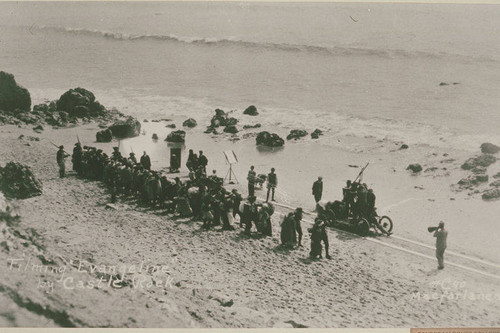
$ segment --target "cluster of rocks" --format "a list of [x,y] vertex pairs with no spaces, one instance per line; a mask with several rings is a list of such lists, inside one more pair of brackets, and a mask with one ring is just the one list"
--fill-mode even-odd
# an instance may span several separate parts
[[80,121],[87,122],[95,120],[100,121],[112,121],[124,116],[116,110],[108,110],[97,101],[93,93],[83,88],[79,88],[71,89],[66,92],[57,100],[36,105],[31,110],[31,98],[28,90],[17,85],[13,75],[5,72],[0,72],[0,124],[7,124],[17,125],[26,124],[35,124],[40,125],[45,123],[52,126],[63,127],[71,124],[75,124]]
[[42,183],[37,179],[35,177],[29,166],[14,162],[9,162],[4,167],[0,167],[0,190],[4,193],[6,197],[10,198],[23,199],[37,196],[42,194]]
[[223,131],[227,133],[235,133],[239,132],[236,126],[238,122],[238,119],[229,116],[229,114],[220,109],[216,109],[215,114],[211,119],[210,124],[207,128],[204,133],[209,133],[218,134],[217,128],[224,127]]

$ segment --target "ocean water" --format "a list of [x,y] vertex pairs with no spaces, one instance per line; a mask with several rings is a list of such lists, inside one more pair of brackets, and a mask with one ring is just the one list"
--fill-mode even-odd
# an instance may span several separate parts
[[[399,140],[414,144],[449,145],[472,150],[485,140],[500,141],[497,127],[500,122],[499,104],[500,50],[500,7],[495,5],[352,4],[338,3],[186,3],[113,2],[41,3],[1,2],[0,7],[0,58],[2,70],[14,73],[19,82],[34,92],[36,98],[56,98],[68,88],[82,86],[95,92],[99,100],[109,105],[128,109],[144,118],[162,115],[172,109],[185,116],[204,117],[217,107],[240,111],[253,103],[263,111],[267,125],[288,129],[302,126],[309,130],[320,128],[334,133]],[[441,81],[451,84],[440,87]]]
[[[496,249],[500,236],[494,204],[459,200],[451,206],[449,188],[435,189],[440,179],[410,177],[404,171],[406,160],[377,153],[376,145],[405,143],[420,148],[408,152],[460,151],[463,156],[479,152],[479,145],[487,141],[500,144],[500,5],[450,5],[347,3],[293,3],[57,2],[0,2],[0,69],[14,74],[18,83],[28,88],[35,103],[57,98],[68,89],[80,86],[93,91],[100,103],[143,119],[173,118],[178,126],[189,117],[195,118],[200,126],[189,131],[185,149],[204,150],[210,158],[209,169],[215,168],[222,177],[228,171],[221,151],[234,149],[241,161],[234,169],[243,189],[248,166],[253,163],[261,174],[276,166],[280,180],[277,200],[292,205],[313,205],[309,187],[319,174],[325,177],[324,199],[339,199],[345,179],[356,177],[358,170],[347,165],[362,165],[371,160],[365,181],[376,190],[378,207],[396,219],[397,234],[430,243],[426,228],[442,219],[450,222],[453,236],[452,249],[500,262]],[[284,150],[275,153],[256,149],[253,139],[242,139],[239,144],[201,134],[216,108],[231,111],[245,124],[261,123],[263,128],[285,136],[291,129],[324,130],[326,135],[312,145],[310,138],[294,143],[286,143]],[[168,133],[164,123],[143,123],[148,134],[122,143],[123,152],[149,150],[155,168],[168,165],[168,146],[162,141],[151,143],[151,133],[157,133],[163,139]],[[240,115],[248,105],[256,105],[261,115],[255,118]],[[435,210],[435,215],[424,221],[417,213]],[[413,188],[422,185],[431,189],[419,194]],[[473,228],[463,219],[476,220]],[[405,206],[418,199],[421,205]],[[438,201],[429,204],[429,196]],[[392,167],[404,172],[394,173]]]

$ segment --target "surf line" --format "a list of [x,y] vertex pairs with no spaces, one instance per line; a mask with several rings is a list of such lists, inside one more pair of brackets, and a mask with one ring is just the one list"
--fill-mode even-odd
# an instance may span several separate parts
[[[378,244],[412,254],[425,258],[433,260],[437,260],[435,258],[418,252],[406,249],[402,247],[386,243],[381,241],[366,237],[362,237],[353,233],[349,233],[350,234]],[[494,278],[500,280],[500,276],[495,275],[472,268],[451,262],[447,262],[447,265],[453,266],[459,268],[482,275]],[[291,206],[273,202],[274,205],[293,210],[296,209]],[[452,252],[453,254],[468,259],[475,261],[483,262],[482,260],[460,255],[460,254]],[[314,215],[314,213],[309,211],[304,210],[304,214],[305,213],[309,215]],[[313,221],[307,220],[303,221],[313,225]],[[349,232],[334,228],[337,231],[348,233]],[[434,249],[434,248],[421,243],[417,245],[424,245],[429,248]],[[413,241],[407,240],[414,243],[419,243]],[[495,264],[491,263],[493,266],[497,266]],[[406,239],[400,238],[404,241]],[[392,234],[391,237],[395,237]],[[258,198],[262,200],[264,199]]]

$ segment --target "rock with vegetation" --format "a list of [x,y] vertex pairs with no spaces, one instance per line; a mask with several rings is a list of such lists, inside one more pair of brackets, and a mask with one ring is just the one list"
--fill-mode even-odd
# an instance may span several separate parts
[[178,130],[170,133],[165,140],[165,141],[169,142],[178,143],[183,143],[185,142],[185,138],[186,132],[182,130]]
[[253,105],[251,105],[243,111],[243,114],[253,116],[257,116],[259,114],[256,107]]
[[105,115],[106,110],[95,98],[93,93],[83,88],[79,88],[71,89],[64,93],[59,99],[56,103],[57,110],[67,112],[71,117],[82,118],[88,117],[89,118],[93,118]]
[[292,139],[296,140],[301,138],[302,137],[306,136],[308,133],[308,132],[304,130],[300,130],[294,129],[295,130],[291,130],[287,137],[287,140],[291,140]]
[[190,118],[186,120],[185,120],[182,125],[185,127],[187,127],[192,128],[197,126],[197,123],[195,119],[191,118]]
[[236,126],[232,125],[229,125],[225,127],[223,131],[227,133],[231,133],[233,134],[238,133],[238,128],[237,130]]
[[499,199],[500,197],[500,189],[498,188],[493,188],[495,189],[490,189],[483,192],[482,197],[483,200],[492,200]]
[[495,145],[491,143],[484,143],[480,146],[482,154],[495,154],[499,152],[500,151],[500,147]]
[[420,164],[416,163],[414,164],[410,164],[406,169],[406,170],[410,170],[414,173],[418,173],[422,171],[422,166]]
[[30,94],[28,90],[18,85],[15,80],[13,75],[2,71],[0,71],[0,110],[9,112],[18,110],[23,111],[29,111],[31,108],[31,99]]
[[497,158],[494,156],[490,154],[482,154],[482,155],[470,158],[463,163],[461,167],[462,169],[466,170],[470,170],[478,166],[485,167],[487,167],[492,164],[496,162]]
[[311,134],[311,138],[314,139],[318,139],[319,137],[319,136],[323,135],[323,131],[322,131],[319,129],[315,129]]
[[284,140],[275,133],[270,133],[266,131],[259,132],[256,138],[256,144],[259,145],[271,147],[279,147],[284,145]]

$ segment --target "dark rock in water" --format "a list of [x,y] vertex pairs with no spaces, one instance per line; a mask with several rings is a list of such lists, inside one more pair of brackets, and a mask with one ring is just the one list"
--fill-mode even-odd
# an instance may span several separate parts
[[0,71],[0,110],[5,111],[14,111],[16,110],[29,111],[31,107],[31,99],[30,94],[27,89],[17,85],[13,75],[2,71]]
[[470,170],[477,166],[487,167],[492,164],[496,162],[496,157],[492,155],[488,154],[482,154],[482,155],[475,157],[470,158],[463,163],[465,164],[462,164],[461,168],[465,170]]
[[233,126],[237,124],[238,122],[239,121],[235,118],[233,117],[228,117],[225,122],[224,126]]
[[483,200],[492,200],[500,198],[500,189],[498,188],[494,188],[496,189],[490,189],[483,192],[482,197]]
[[500,151],[500,147],[495,145],[491,143],[484,143],[480,145],[481,151],[481,152],[485,154],[495,154],[499,152]]
[[175,124],[169,124],[164,127],[171,128],[173,128],[171,129],[176,128],[176,125]]
[[480,174],[476,175],[472,175],[462,179],[457,183],[462,187],[471,187],[479,184],[483,182],[487,182],[488,180],[488,175],[484,174]]
[[225,127],[223,131],[227,133],[238,133],[238,128],[237,130],[236,126],[232,125],[229,125]]
[[36,179],[29,166],[14,162],[8,162],[4,168],[0,168],[0,190],[4,193],[6,197],[12,198],[23,199],[37,196],[42,194],[42,183]]
[[158,136],[155,132],[152,136],[153,141],[154,140],[158,140]]
[[259,132],[256,138],[256,144],[271,147],[279,147],[284,145],[284,140],[274,133],[270,133],[266,131]]
[[74,88],[76,89],[71,89],[64,93],[56,103],[57,109],[59,111],[65,111],[72,117],[83,118],[88,117],[92,118],[93,117],[105,116],[106,110],[100,103],[96,101],[93,93],[83,88]]
[[113,137],[112,132],[109,128],[104,130],[103,130],[96,133],[96,141],[99,142],[111,142]]
[[410,170],[414,173],[418,173],[418,172],[422,171],[422,167],[421,165],[417,163],[418,164],[412,164],[408,165],[408,168],[407,166],[406,170]]
[[291,140],[292,139],[296,140],[307,135],[308,134],[307,131],[303,130],[291,130],[288,136],[287,135],[287,140]]
[[407,149],[410,147],[406,144],[402,144],[400,148],[399,147],[400,150]]
[[259,114],[256,107],[253,105],[250,106],[243,111],[243,115],[244,114],[252,116],[257,116]]
[[150,121],[148,119],[144,119],[143,122],[146,123]]
[[258,123],[254,125],[245,125],[244,124],[243,129],[260,128],[262,126],[260,125],[262,124]]
[[117,121],[113,125],[109,126],[113,136],[119,138],[125,138],[134,137],[139,135],[141,131],[141,126],[140,122],[136,119],[132,117],[128,117],[125,121],[121,120]]
[[197,126],[197,123],[195,119],[192,118],[188,118],[190,119],[185,120],[182,125],[185,127],[193,128],[193,127]]
[[449,84],[445,82],[442,82],[438,85],[442,86],[446,86],[449,85]]
[[319,137],[319,136],[323,135],[323,131],[322,131],[319,129],[315,129],[311,134],[311,138],[314,139],[318,139]]
[[178,130],[170,133],[165,140],[166,141],[168,142],[183,143],[185,142],[185,138],[186,132],[182,130]]
[[229,117],[227,113],[220,109],[216,109],[215,111],[215,115],[212,117],[211,122],[209,127],[216,128],[220,126],[236,125],[238,122],[237,118]]
[[34,131],[39,133],[43,131],[44,129],[42,125],[38,125],[32,129],[34,130]]
[[485,174],[487,170],[485,167],[479,166],[477,166],[470,170],[475,174]]

